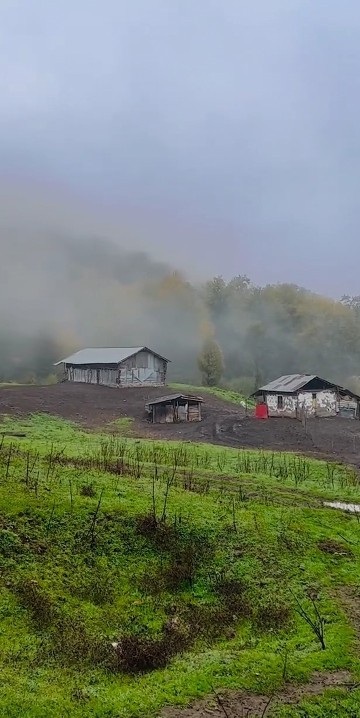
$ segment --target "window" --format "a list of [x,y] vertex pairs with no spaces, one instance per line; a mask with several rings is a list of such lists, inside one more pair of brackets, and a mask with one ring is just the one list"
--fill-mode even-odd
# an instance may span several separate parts
[[277,408],[279,409],[283,409],[283,397],[282,395],[278,395],[277,398]]
[[312,393],[312,399],[313,403],[316,403],[317,395],[316,393]]

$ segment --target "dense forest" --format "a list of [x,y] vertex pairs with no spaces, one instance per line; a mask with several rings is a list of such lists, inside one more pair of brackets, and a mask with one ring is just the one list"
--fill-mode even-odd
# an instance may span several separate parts
[[223,360],[222,383],[248,393],[261,383],[284,373],[301,372],[316,373],[359,389],[357,376],[360,372],[360,298],[346,296],[337,302],[294,285],[282,284],[260,287],[240,273],[228,282],[218,276],[201,283],[190,283],[182,274],[159,262],[152,261],[146,254],[121,250],[110,242],[94,239],[75,240],[44,237],[32,241],[24,272],[21,237],[13,236],[5,247],[5,259],[2,263],[0,322],[0,381],[54,380],[53,362],[82,346],[121,346],[148,345],[171,359],[170,375],[173,380],[197,383],[201,380],[197,358],[205,342],[216,342],[221,349]]

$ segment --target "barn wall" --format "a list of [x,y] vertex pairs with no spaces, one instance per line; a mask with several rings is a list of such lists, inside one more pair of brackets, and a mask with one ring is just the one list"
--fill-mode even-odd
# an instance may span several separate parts
[[120,385],[125,387],[140,386],[158,386],[165,385],[166,377],[167,362],[157,357],[149,352],[139,352],[138,354],[126,360],[118,365],[88,365],[84,366],[72,365],[66,365],[65,370],[68,381],[74,382],[98,384],[107,386],[116,387]]
[[120,385],[125,386],[137,386],[141,385],[158,386],[165,385],[166,377],[167,362],[149,352],[139,352],[138,354],[126,360],[119,365],[120,371]]
[[97,384],[97,370],[93,368],[88,367],[66,366],[66,372],[67,380],[72,382],[81,383],[88,383]]
[[115,387],[118,386],[119,378],[119,373],[118,369],[114,369],[106,367],[99,369],[99,381],[98,383],[102,385]]

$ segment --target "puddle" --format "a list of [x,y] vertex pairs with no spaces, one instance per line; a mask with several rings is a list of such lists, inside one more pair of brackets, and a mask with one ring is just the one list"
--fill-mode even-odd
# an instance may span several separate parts
[[338,509],[352,513],[360,513],[360,504],[348,503],[341,502],[337,501],[331,502],[326,501],[324,503],[323,501],[324,505],[325,506]]

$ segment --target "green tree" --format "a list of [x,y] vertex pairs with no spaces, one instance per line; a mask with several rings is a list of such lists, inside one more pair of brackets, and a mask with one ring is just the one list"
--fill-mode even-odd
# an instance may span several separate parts
[[213,318],[219,318],[226,312],[228,299],[227,286],[222,276],[216,276],[205,284],[204,298],[205,304]]
[[204,343],[202,348],[198,356],[198,365],[202,375],[202,384],[205,386],[216,386],[220,384],[220,382],[224,368],[223,356],[219,344],[213,339],[207,339]]

